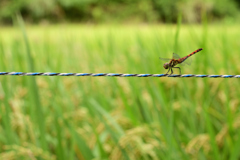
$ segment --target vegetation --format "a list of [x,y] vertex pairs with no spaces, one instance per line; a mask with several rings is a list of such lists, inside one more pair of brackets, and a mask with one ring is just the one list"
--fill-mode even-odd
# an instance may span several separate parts
[[[238,79],[163,78],[79,77],[38,77],[0,76],[0,159],[90,159],[222,159],[240,159],[240,133],[240,113],[239,108],[240,84]],[[205,49],[193,56],[193,64],[189,67],[182,68],[182,73],[199,74],[239,74],[240,67],[239,62],[240,32],[238,26],[184,26],[177,32],[175,26],[168,25],[160,26],[110,26],[86,26],[63,25],[59,26],[37,27],[27,27],[28,37],[23,38],[21,31],[15,28],[1,28],[0,33],[0,66],[2,71],[70,72],[117,73],[166,73],[158,57],[171,57],[173,51],[183,56],[201,47]]]
[[148,22],[155,23],[159,22],[164,23],[175,23],[177,20],[178,14],[181,13],[183,17],[183,22],[188,23],[199,23],[201,20],[201,14],[206,13],[211,21],[212,22],[223,20],[236,22],[239,18],[240,1],[236,0],[185,0],[110,0],[70,0],[17,0],[18,1],[1,0],[0,3],[0,22],[6,24],[12,22],[12,16],[20,12],[29,23],[45,23],[68,22],[77,22],[100,23],[106,22],[111,23],[128,22]]

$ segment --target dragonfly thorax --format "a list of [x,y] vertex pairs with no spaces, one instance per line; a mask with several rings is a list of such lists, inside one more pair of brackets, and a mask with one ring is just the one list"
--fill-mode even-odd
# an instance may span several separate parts
[[177,65],[178,63],[179,65],[179,61],[174,59],[173,59],[169,62],[164,64],[163,66],[166,70],[167,69],[171,68]]

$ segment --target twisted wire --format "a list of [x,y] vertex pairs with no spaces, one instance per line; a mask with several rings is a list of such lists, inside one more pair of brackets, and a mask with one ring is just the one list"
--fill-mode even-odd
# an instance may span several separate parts
[[172,74],[130,74],[112,73],[57,73],[49,72],[43,73],[35,72],[31,73],[21,72],[0,72],[0,76],[3,75],[22,76],[90,76],[97,77],[102,76],[121,77],[171,77],[178,78],[176,77],[183,78],[188,78],[192,77],[201,78],[240,78],[240,75],[202,75],[186,74],[180,75]]

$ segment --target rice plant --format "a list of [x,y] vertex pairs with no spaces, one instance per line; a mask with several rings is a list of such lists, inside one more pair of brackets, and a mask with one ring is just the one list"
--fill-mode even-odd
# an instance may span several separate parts
[[[239,159],[240,137],[240,114],[239,110],[240,84],[238,79],[169,78],[105,77],[38,77],[0,76],[0,159],[113,159],[235,159]],[[103,25],[98,26],[76,25],[57,25],[53,26],[28,26],[21,28],[0,28],[0,66],[2,71],[41,72],[124,73],[165,73],[160,57],[171,57],[173,52],[184,56],[199,48],[204,48],[201,52],[192,57],[193,61],[190,67],[182,67],[182,73],[187,74],[239,74],[240,68],[238,64],[240,43],[240,32],[238,26],[185,26],[165,25],[137,26],[131,25],[125,26]]]

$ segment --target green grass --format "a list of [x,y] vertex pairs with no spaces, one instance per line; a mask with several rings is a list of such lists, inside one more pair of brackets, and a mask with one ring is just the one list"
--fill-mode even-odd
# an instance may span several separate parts
[[[240,112],[239,108],[240,84],[238,79],[211,79],[189,78],[154,78],[88,77],[38,77],[0,76],[0,159],[63,159],[204,159],[240,159],[240,135]],[[121,73],[166,73],[158,57],[171,57],[173,51],[184,56],[203,46],[204,50],[193,56],[193,62],[191,66],[182,67],[182,73],[187,74],[240,74],[240,67],[239,63],[240,55],[240,32],[238,26],[177,26],[166,25],[152,26],[103,26],[61,25],[57,26],[27,26],[25,31],[18,28],[0,28],[0,65],[1,71],[42,72]],[[23,32],[27,36],[24,40]]]

